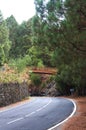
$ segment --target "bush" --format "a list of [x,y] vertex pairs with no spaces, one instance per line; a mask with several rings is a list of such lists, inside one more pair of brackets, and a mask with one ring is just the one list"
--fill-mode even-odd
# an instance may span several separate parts
[[38,68],[44,68],[43,61],[40,59],[37,65]]
[[29,65],[30,67],[31,63],[31,59],[29,55],[24,56],[26,57],[15,59],[11,59],[9,62],[9,66],[13,68],[14,69],[15,69],[19,72],[23,71],[26,67],[27,66]]
[[72,74],[71,67],[67,65],[61,67],[61,72],[59,69],[58,75],[57,73],[56,78],[57,88],[62,95],[70,95],[70,89],[73,88],[74,88],[73,79],[72,78]]
[[63,94],[65,94],[69,95],[70,94],[70,90],[72,87],[75,91],[75,92],[78,96],[81,95],[86,95],[86,81],[85,79],[86,75],[85,71],[86,61],[84,61],[83,65],[81,61],[78,62],[76,61],[74,62],[69,65],[62,65],[59,70],[59,72],[56,77],[56,81],[59,89]]
[[36,86],[40,86],[42,82],[41,77],[37,74],[33,74],[33,72],[30,76],[32,83]]

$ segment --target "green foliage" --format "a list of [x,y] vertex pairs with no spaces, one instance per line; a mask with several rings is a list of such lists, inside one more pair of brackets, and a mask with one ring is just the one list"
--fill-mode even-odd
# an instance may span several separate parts
[[14,16],[12,15],[6,19],[6,23],[9,30],[9,38],[12,43],[12,46],[11,46],[9,54],[11,58],[15,57],[16,53],[15,51],[16,49],[17,44],[16,46],[17,35],[17,31],[19,26]]
[[40,86],[42,82],[41,77],[37,74],[33,74],[33,72],[30,76],[31,80],[34,85],[39,87]]
[[85,87],[86,82],[84,77],[86,77],[86,73],[85,75],[84,71],[86,64],[86,60],[83,65],[81,61],[77,62],[77,61],[75,62],[70,65],[64,65],[60,66],[59,72],[57,74],[56,79],[57,85],[57,89],[63,94],[69,95],[70,94],[70,90],[72,87],[77,94],[78,95],[85,95],[86,92]]
[[41,60],[40,59],[37,65],[38,68],[44,68],[43,61]]
[[31,59],[29,55],[24,56],[26,57],[15,59],[11,59],[9,62],[9,66],[15,69],[19,72],[23,71],[26,67],[31,65]]
[[57,88],[60,93],[64,95],[64,94],[69,95],[70,93],[70,89],[73,88],[74,88],[72,76],[72,72],[71,74],[72,71],[70,66],[66,65],[62,65],[58,73],[57,72],[56,80],[57,84]]
[[25,22],[24,22],[20,25],[19,26],[16,20],[12,14],[10,17],[6,19],[6,22],[9,30],[10,38],[11,42],[12,40],[12,45],[10,51],[10,57],[13,58],[17,58],[22,57],[26,55],[28,50],[31,46],[32,43],[31,38],[31,18],[29,21]]
[[23,59],[19,58],[18,60],[17,58],[16,64],[17,70],[20,72],[26,68],[26,61]]
[[[27,65],[32,66],[43,67],[44,65],[49,66],[56,66],[58,69],[58,73],[56,77],[56,81],[58,82],[59,90],[60,90],[62,94],[70,94],[70,88],[74,88],[75,92],[79,95],[86,95],[86,79],[85,81],[86,73],[85,74],[86,66],[86,4],[85,0],[72,1],[68,0],[62,1],[64,0],[51,0],[47,1],[43,0],[35,0],[36,11],[36,15],[31,19],[26,22],[24,22],[20,25],[19,26],[14,17],[14,16],[7,18],[6,23],[3,19],[1,12],[0,13],[0,65],[1,65],[8,61],[8,57],[10,59],[12,59],[9,64],[19,71],[19,72],[23,70]],[[41,83],[40,79],[38,75],[37,76],[33,75],[32,78],[34,85],[38,85],[38,87]],[[9,49],[10,50],[10,58],[9,56]],[[12,47],[11,44],[10,39],[12,42]],[[7,22],[7,27],[6,25]],[[13,58],[15,59],[14,61]]]
[[7,28],[6,23],[3,18],[1,11],[0,12],[0,65],[2,65],[6,62],[7,62],[8,57],[9,55],[9,51],[11,46],[11,42],[9,40],[9,32]]
[[40,56],[41,52],[39,48],[36,46],[32,46],[28,51],[28,55],[30,56],[31,60],[31,65],[34,66],[38,66],[38,64],[44,65],[43,64],[43,63]]
[[[40,58],[46,66],[52,66],[51,59],[51,58],[53,51],[52,47],[51,47],[48,39],[47,38],[46,32],[47,33],[46,31],[47,25],[46,21],[42,21],[42,20],[39,15],[35,15],[33,18],[32,23],[32,40],[34,47],[35,45],[37,49],[40,53],[39,58],[40,56]],[[38,4],[37,7],[38,9]]]
[[47,85],[44,81],[41,85],[42,90],[43,89],[46,88]]
[[[73,87],[74,87],[77,94],[81,95],[85,95],[86,93],[86,89],[85,84],[86,86],[86,81],[84,77],[86,77],[85,71],[86,65],[86,8],[86,2],[83,0],[84,1],[77,0],[79,1],[75,1],[65,0],[67,1],[57,0],[53,1],[51,0],[46,3],[44,3],[44,0],[38,1],[39,0],[35,0],[37,15],[38,19],[39,18],[38,22],[40,26],[37,34],[38,40],[39,38],[39,37],[43,39],[44,37],[44,42],[42,39],[40,42],[42,45],[43,46],[47,45],[49,49],[51,49],[55,50],[52,56],[53,56],[53,60],[52,60],[57,67],[59,71],[57,76],[57,80],[56,81],[60,84],[62,93],[69,94],[69,89]],[[47,14],[45,13],[46,11],[47,13]]]
[[4,65],[5,59],[5,54],[2,46],[0,46],[0,67],[3,63]]

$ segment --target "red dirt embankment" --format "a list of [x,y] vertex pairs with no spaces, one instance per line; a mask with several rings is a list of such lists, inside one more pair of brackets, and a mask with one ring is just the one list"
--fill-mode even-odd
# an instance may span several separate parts
[[86,97],[82,97],[78,98],[74,98],[75,103],[76,101],[77,106],[77,110],[74,116],[71,118],[65,123],[63,125],[61,128],[61,130],[86,130]]

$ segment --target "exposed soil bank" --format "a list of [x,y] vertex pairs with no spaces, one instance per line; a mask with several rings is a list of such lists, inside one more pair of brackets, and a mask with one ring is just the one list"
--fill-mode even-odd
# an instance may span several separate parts
[[76,101],[77,106],[77,110],[74,116],[71,118],[65,123],[61,126],[61,130],[86,130],[86,97],[80,97],[78,98],[74,98],[75,103]]

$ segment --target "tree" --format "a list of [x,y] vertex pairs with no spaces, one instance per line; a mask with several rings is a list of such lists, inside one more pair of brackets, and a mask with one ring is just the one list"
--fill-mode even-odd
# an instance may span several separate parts
[[51,59],[53,52],[53,51],[52,47],[51,47],[46,35],[46,28],[47,24],[45,20],[43,22],[42,19],[37,15],[36,14],[33,18],[32,23],[32,42],[35,47],[36,45],[36,47],[40,52],[39,58],[40,56],[40,58],[46,66],[52,66]]
[[31,19],[26,22],[25,21],[21,24],[19,26],[16,20],[12,14],[10,17],[6,19],[7,25],[9,29],[10,39],[12,41],[12,45],[10,51],[10,57],[13,58],[17,58],[25,56],[27,53],[27,51],[31,45],[32,44],[31,39],[31,23],[32,19]]
[[25,22],[23,22],[18,28],[17,33],[16,46],[17,44],[16,49],[16,51],[17,57],[21,56],[21,57],[26,55],[28,51],[28,49],[32,46],[31,35],[31,18],[29,21]]
[[[60,69],[59,75],[59,79],[60,81],[62,80],[67,87],[68,84],[69,88],[74,88],[78,95],[84,95],[86,94],[86,90],[85,86],[86,82],[85,79],[86,75],[85,71],[86,65],[86,43],[85,45],[86,37],[86,18],[84,14],[86,14],[85,8],[86,6],[86,2],[84,0],[81,2],[80,0],[76,1],[72,1],[67,0],[64,4],[66,12],[64,10],[64,14],[65,18],[61,23],[61,26],[59,30],[60,35],[62,40],[60,41],[59,39],[59,49],[58,47],[56,53],[57,61],[59,58],[60,62],[59,65],[57,62],[57,65]],[[69,78],[70,76],[70,80]],[[67,71],[64,71],[65,70]]]
[[[37,15],[41,20],[43,29],[41,30],[44,30],[44,34],[46,35],[46,43],[49,48],[48,43],[54,51],[54,62],[56,65],[59,71],[57,75],[57,80],[60,84],[60,86],[62,81],[62,85],[65,84],[65,88],[68,88],[67,94],[71,93],[69,92],[70,88],[74,88],[76,92],[80,95],[84,95],[86,94],[86,90],[85,86],[86,82],[85,79],[86,75],[85,71],[86,67],[86,43],[85,45],[86,39],[86,12],[85,7],[86,9],[86,4],[85,0],[79,1],[81,0],[76,1],[72,0],[74,1],[66,0],[67,1],[57,0],[49,0],[46,4],[44,0],[38,1],[40,0],[35,0],[36,5]],[[43,27],[43,25],[45,22],[46,20],[46,23]],[[41,5],[42,2],[42,7]],[[43,11],[45,10],[46,12]]]
[[1,11],[0,12],[0,65],[3,65],[6,61],[7,63],[8,55],[9,57],[9,52],[11,44],[11,42],[9,40],[9,33],[8,29],[6,25],[6,23],[3,18]]
[[9,38],[12,42],[11,49],[10,50],[10,54],[9,54],[11,58],[15,57],[16,52],[15,52],[17,44],[16,46],[17,33],[17,31],[19,26],[14,16],[12,15],[6,19],[7,26],[9,30]]

